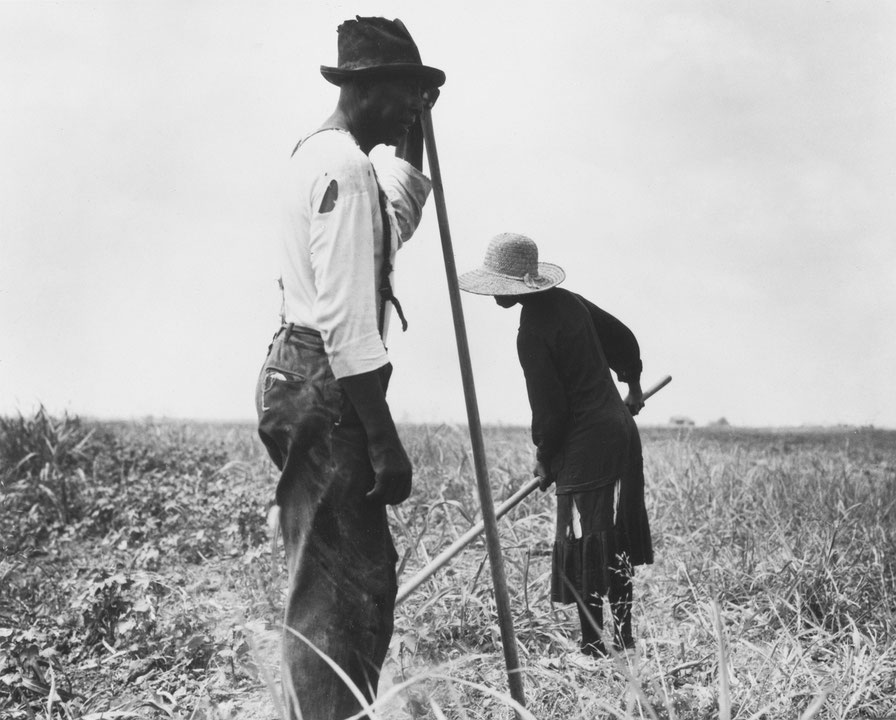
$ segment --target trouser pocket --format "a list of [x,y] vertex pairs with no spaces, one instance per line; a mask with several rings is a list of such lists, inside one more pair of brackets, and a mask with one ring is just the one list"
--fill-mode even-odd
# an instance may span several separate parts
[[281,333],[275,339],[259,375],[256,388],[256,405],[259,434],[275,464],[282,470],[290,453],[296,445],[308,448],[325,436],[339,419],[344,395],[333,375],[319,337],[307,339],[294,333],[290,338]]

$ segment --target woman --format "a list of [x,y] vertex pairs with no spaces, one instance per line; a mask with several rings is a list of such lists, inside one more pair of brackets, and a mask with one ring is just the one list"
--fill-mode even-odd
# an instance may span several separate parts
[[[614,647],[619,650],[634,647],[631,620],[633,567],[653,562],[652,544],[644,502],[644,481],[640,437],[632,416],[643,407],[640,377],[642,366],[638,343],[631,331],[616,318],[574,293],[556,287],[566,276],[557,265],[539,262],[536,243],[525,236],[507,233],[492,238],[482,267],[459,277],[460,288],[471,293],[493,295],[498,305],[505,308],[521,305],[517,350],[526,381],[532,416],[532,438],[537,448],[534,472],[543,491],[556,483],[557,525],[552,564],[552,601],[577,604],[582,631],[581,650],[591,656],[607,655],[601,636],[603,626],[603,596],[608,596],[613,616]],[[620,397],[610,373],[611,368],[630,390],[625,400]]]

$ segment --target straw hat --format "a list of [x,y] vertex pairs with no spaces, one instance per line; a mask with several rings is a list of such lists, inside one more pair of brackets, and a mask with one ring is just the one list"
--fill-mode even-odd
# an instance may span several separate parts
[[321,74],[331,83],[338,85],[353,77],[386,75],[419,78],[425,89],[442,86],[445,81],[445,74],[442,70],[422,64],[420,53],[408,30],[399,19],[391,20],[380,17],[366,17],[356,16],[356,19],[343,22],[337,29],[338,66],[320,66]]
[[565,279],[565,272],[557,265],[538,261],[538,249],[534,241],[523,235],[512,233],[504,233],[496,236],[490,241],[482,267],[465,273],[458,278],[460,288],[471,293],[487,295],[520,295],[542,291],[559,284]]

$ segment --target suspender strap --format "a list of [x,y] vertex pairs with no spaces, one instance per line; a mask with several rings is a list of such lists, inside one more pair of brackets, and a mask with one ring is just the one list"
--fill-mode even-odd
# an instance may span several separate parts
[[[378,327],[381,337],[384,331],[386,302],[391,302],[394,307],[402,325],[402,331],[407,331],[408,324],[399,301],[394,295],[391,285],[390,278],[393,268],[391,261],[391,228],[386,208],[386,198],[377,181],[379,206],[381,214],[383,230],[383,245],[382,249],[383,261],[378,290],[381,299],[378,317]],[[305,141],[310,137],[320,132],[328,130],[334,130],[351,134],[342,128],[334,127],[323,127],[311,133],[300,140],[292,152],[293,156]]]
[[386,199],[384,193],[380,187],[378,194],[383,230],[383,250],[382,267],[378,291],[381,299],[378,321],[378,327],[381,335],[384,333],[386,302],[391,302],[394,307],[402,325],[402,331],[406,331],[408,326],[400,303],[394,294],[391,285],[390,278],[393,268],[391,261],[391,230],[386,208]]

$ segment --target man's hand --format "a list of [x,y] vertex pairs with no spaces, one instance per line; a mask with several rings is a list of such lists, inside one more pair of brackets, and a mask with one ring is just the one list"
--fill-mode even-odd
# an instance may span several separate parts
[[432,109],[440,95],[440,88],[437,87],[424,90],[422,96],[425,107]]
[[399,439],[396,434],[391,441],[384,443],[370,444],[368,450],[375,475],[375,487],[366,494],[367,499],[381,504],[396,505],[407,499],[411,493],[413,468]]
[[537,460],[533,469],[533,475],[539,479],[539,489],[543,492],[547,490],[552,485],[554,481],[548,469],[542,461]]
[[412,467],[400,440],[385,398],[385,393],[392,366],[387,364],[378,370],[341,378],[339,382],[355,409],[367,435],[367,450],[374,472],[374,486],[365,496],[372,501],[383,504],[397,504],[407,499],[411,491]]
[[406,134],[396,145],[396,156],[406,161],[418,170],[422,170],[423,164],[424,138],[422,122],[422,114],[433,107],[440,94],[440,88],[431,88],[421,92],[421,96],[423,108],[415,116],[414,122]]

